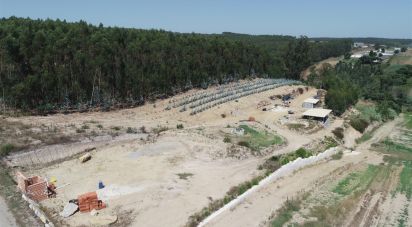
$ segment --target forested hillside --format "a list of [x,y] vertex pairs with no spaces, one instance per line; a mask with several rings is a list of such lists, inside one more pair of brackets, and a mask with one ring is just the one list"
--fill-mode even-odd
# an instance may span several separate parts
[[350,106],[355,104],[359,98],[373,101],[378,104],[378,109],[384,117],[390,118],[391,114],[402,111],[400,110],[412,111],[412,98],[411,94],[412,88],[412,65],[402,65],[376,64],[365,63],[360,60],[339,61],[335,68],[327,65],[318,73],[311,74],[308,79],[309,84],[328,90],[326,98],[326,105],[330,108],[334,110],[335,114],[340,115]]
[[[351,37],[353,38],[349,38],[354,42],[360,42],[372,44],[386,45],[388,47],[405,47],[412,46],[412,39],[401,39],[383,38],[369,37],[363,38]],[[317,41],[328,41],[326,42],[333,41],[338,41],[344,39],[342,38],[324,38],[320,37],[318,38],[311,38],[312,40]]]
[[96,26],[90,25],[83,21],[73,23],[57,20],[33,20],[14,17],[0,20],[0,83],[3,101],[10,107],[43,111],[70,109],[77,109],[81,110],[96,106],[107,107],[119,104],[130,106],[144,103],[148,99],[161,98],[195,87],[202,87],[255,76],[286,77],[298,79],[300,71],[315,61],[328,57],[341,55],[350,50],[350,43],[346,40],[316,43],[305,37],[297,39],[293,37],[271,36],[264,37],[254,36],[247,38],[226,34],[218,35],[184,34],[153,30],[146,30]]

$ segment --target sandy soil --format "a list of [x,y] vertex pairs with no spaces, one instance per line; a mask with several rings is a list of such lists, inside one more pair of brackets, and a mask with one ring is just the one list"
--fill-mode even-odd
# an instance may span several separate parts
[[[70,226],[92,225],[96,218],[86,214],[77,214],[63,221],[57,216],[67,201],[89,191],[96,191],[99,179],[106,185],[106,189],[97,193],[107,202],[108,207],[100,212],[101,217],[114,214],[132,226],[183,226],[190,216],[204,207],[213,199],[222,198],[231,187],[250,179],[258,174],[257,167],[270,155],[291,152],[304,145],[323,138],[334,128],[343,125],[343,120],[335,119],[330,127],[311,134],[299,134],[279,124],[279,119],[287,116],[292,120],[300,117],[304,110],[301,106],[303,100],[316,94],[316,90],[311,88],[291,101],[290,107],[282,111],[263,111],[256,108],[258,103],[263,100],[269,101],[271,105],[280,104],[280,100],[273,101],[268,98],[273,95],[289,93],[301,86],[285,86],[229,102],[193,116],[187,112],[179,112],[179,109],[165,110],[171,100],[164,100],[136,108],[108,112],[78,113],[67,115],[60,114],[42,117],[26,117],[10,119],[12,121],[19,121],[36,125],[51,124],[62,129],[71,130],[73,124],[79,127],[86,122],[93,121],[107,129],[117,126],[121,128],[120,133],[124,133],[127,127],[139,128],[144,125],[148,131],[158,126],[165,126],[170,129],[163,132],[152,141],[137,139],[126,140],[113,143],[108,141],[105,146],[99,146],[92,154],[92,158],[89,162],[82,164],[77,160],[69,160],[39,169],[26,169],[26,175],[37,174],[48,178],[57,177],[57,187],[64,186],[58,190],[57,198],[47,200],[41,203],[57,221]],[[256,156],[250,155],[241,160],[225,156],[228,144],[224,143],[221,131],[229,125],[233,127],[250,117],[254,117],[260,126],[264,126],[283,137],[288,144],[277,149],[273,148],[264,156]],[[176,129],[176,124],[184,124],[184,129]],[[287,114],[289,108],[296,113],[292,115]],[[127,217],[121,215],[131,212]],[[173,98],[178,99],[186,94]],[[225,114],[226,118],[222,118],[221,114]]]
[[346,166],[353,166],[347,169],[350,172],[357,163],[378,164],[382,162],[382,156],[368,150],[371,144],[380,140],[389,135],[399,121],[399,120],[390,122],[384,125],[376,131],[372,139],[367,142],[360,145],[355,152],[350,153],[339,160],[333,160],[303,169],[290,176],[270,184],[255,193],[231,211],[225,212],[210,222],[207,226],[257,226],[264,225],[269,218],[276,210],[280,208],[287,199],[300,194],[305,191],[315,190],[319,185],[319,179],[332,175],[339,168]]
[[11,227],[17,227],[16,221],[12,214],[10,213],[4,200],[1,196],[0,199],[0,226]]

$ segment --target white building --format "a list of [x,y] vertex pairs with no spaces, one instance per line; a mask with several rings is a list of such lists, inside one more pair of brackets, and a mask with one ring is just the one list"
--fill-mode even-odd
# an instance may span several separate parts
[[328,125],[329,125],[329,114],[333,111],[329,109],[315,108],[313,108],[308,110],[303,113],[303,118],[306,118],[318,120],[322,122],[325,127]]
[[307,108],[313,108],[319,103],[319,99],[312,98],[308,98],[306,99],[305,99],[302,105],[302,107]]

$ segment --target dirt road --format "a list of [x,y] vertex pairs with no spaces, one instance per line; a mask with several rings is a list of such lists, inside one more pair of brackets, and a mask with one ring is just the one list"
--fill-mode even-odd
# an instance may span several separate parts
[[270,215],[280,208],[286,200],[300,193],[314,189],[318,184],[319,179],[325,178],[326,176],[330,175],[339,168],[346,166],[351,166],[363,162],[379,163],[382,157],[368,151],[372,143],[376,142],[389,135],[396,125],[401,120],[399,119],[387,123],[381,126],[375,133],[372,139],[365,143],[360,145],[356,150],[361,152],[356,155],[346,155],[340,160],[334,160],[322,163],[312,166],[303,169],[290,176],[274,182],[259,190],[233,209],[225,212],[210,222],[207,226],[259,226],[269,219]]
[[12,214],[10,213],[6,204],[3,198],[1,196],[0,198],[0,226],[9,227],[17,227],[16,221]]

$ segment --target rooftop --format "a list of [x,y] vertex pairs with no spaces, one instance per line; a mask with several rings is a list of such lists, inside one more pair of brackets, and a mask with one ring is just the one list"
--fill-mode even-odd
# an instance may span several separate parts
[[328,109],[315,108],[307,110],[303,114],[303,116],[316,117],[323,118],[330,114],[332,110]]
[[312,98],[308,98],[304,100],[305,103],[309,103],[316,104],[319,102],[319,99]]

